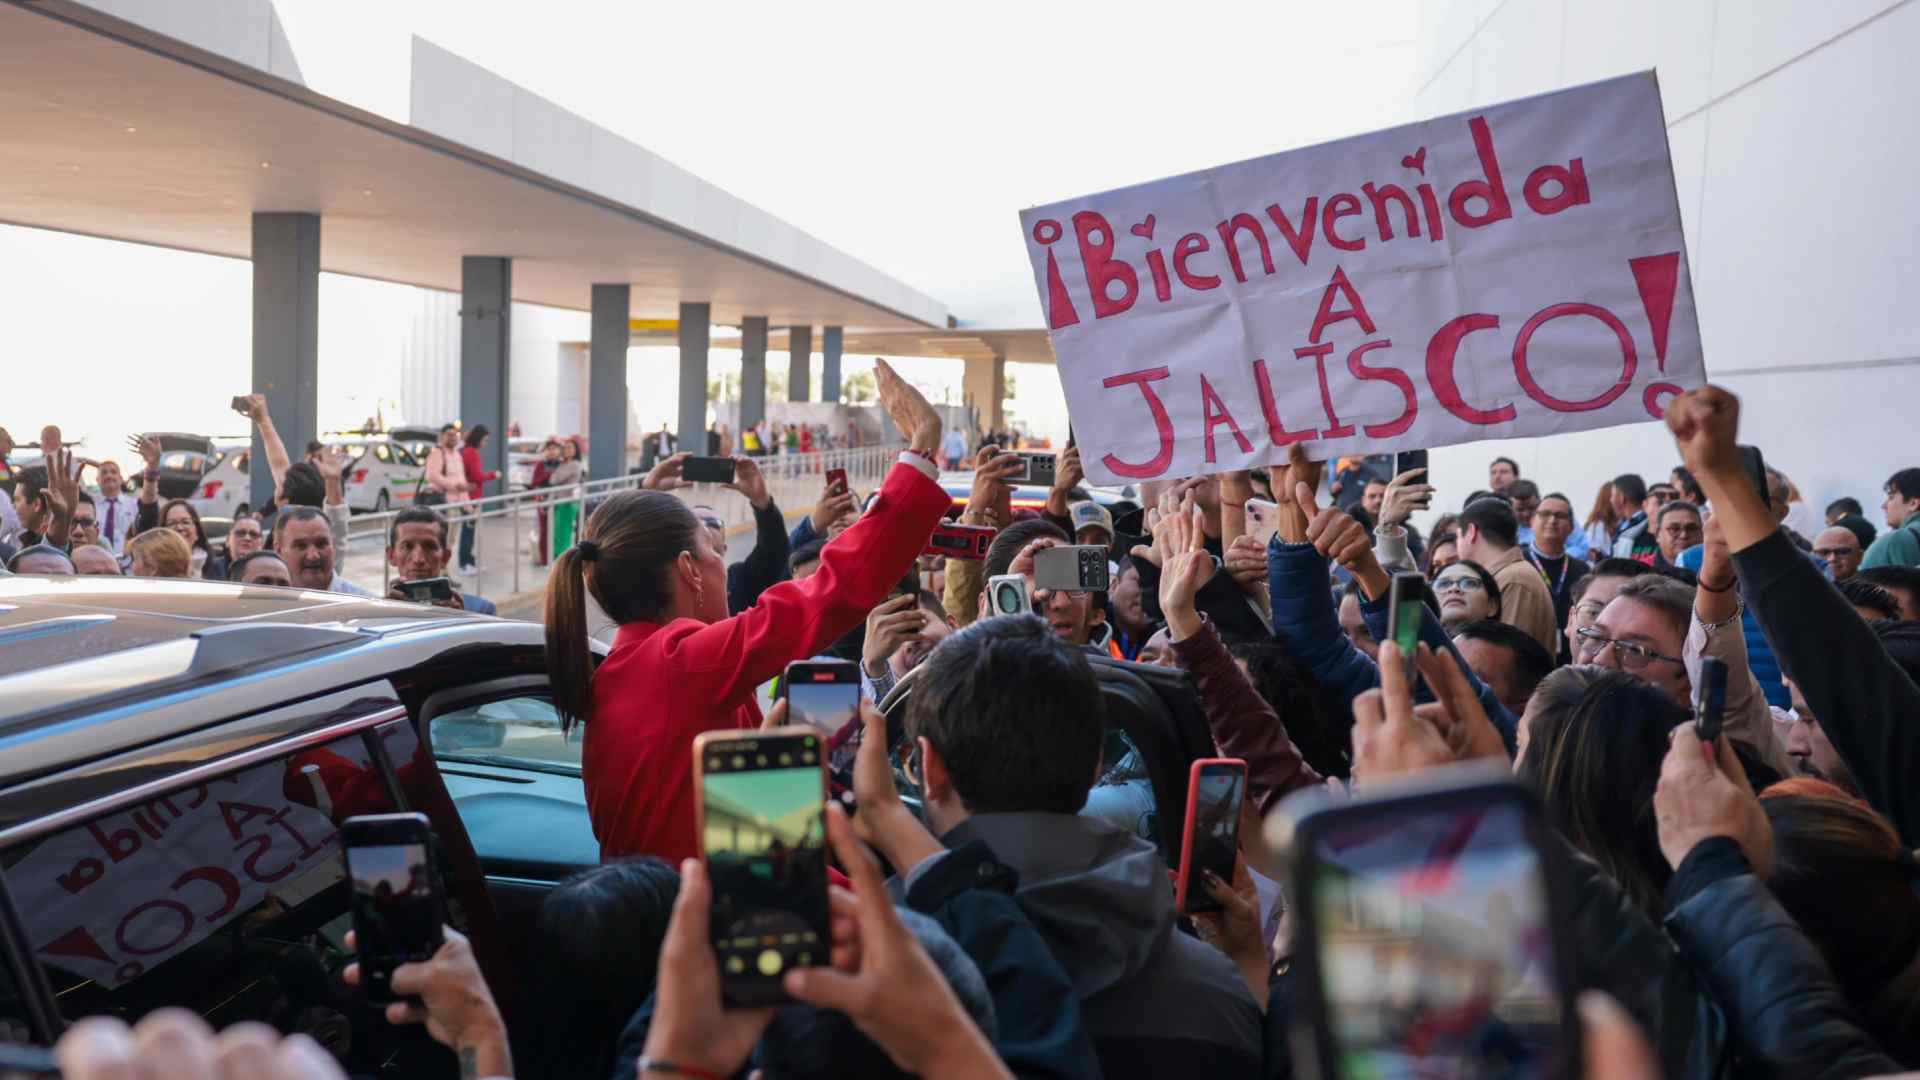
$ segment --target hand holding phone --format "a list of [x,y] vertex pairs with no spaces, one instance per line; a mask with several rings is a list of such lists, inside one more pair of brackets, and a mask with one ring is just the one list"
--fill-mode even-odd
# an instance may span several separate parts
[[230,408],[235,412],[250,419],[252,414],[249,399],[243,395],[235,395],[230,400]]
[[1388,639],[1396,643],[1401,651],[1407,686],[1414,686],[1417,652],[1422,626],[1427,610],[1424,599],[1426,580],[1423,575],[1416,573],[1401,573],[1393,576],[1390,589]]
[[681,477],[686,481],[700,483],[730,484],[735,482],[737,463],[731,457],[715,457],[694,456],[686,458],[681,468]]
[[1110,550],[1104,545],[1062,545],[1042,549],[1034,554],[1034,589],[1075,592],[1105,592],[1110,584]]
[[369,1004],[382,1004],[397,1000],[390,987],[392,971],[401,964],[429,960],[444,942],[445,905],[431,861],[432,835],[428,819],[418,812],[348,817],[342,824],[344,857],[351,888],[351,914],[358,945],[361,985]]
[[1222,882],[1232,882],[1238,850],[1238,831],[1248,774],[1246,762],[1238,758],[1197,759],[1190,765],[1186,814],[1176,886],[1176,910],[1185,915],[1223,910],[1221,906],[1202,885],[1201,874],[1209,871]]
[[860,675],[856,664],[844,661],[803,661],[789,664],[782,677],[780,694],[788,703],[788,725],[807,725],[824,737],[832,736],[857,717],[860,698]]
[[710,934],[719,967],[723,1000],[731,1007],[774,1005],[789,1001],[781,982],[788,968],[827,965],[831,944],[828,916],[825,820],[826,783],[824,742],[812,727],[790,726],[759,731],[706,732],[696,737],[692,750],[701,851],[713,892]]
[[831,496],[844,493],[850,490],[847,470],[843,468],[828,469],[825,475],[826,492]]

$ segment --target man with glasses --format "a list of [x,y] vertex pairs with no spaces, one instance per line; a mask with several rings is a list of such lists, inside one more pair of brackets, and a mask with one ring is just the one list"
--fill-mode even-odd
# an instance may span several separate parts
[[69,550],[89,545],[104,545],[95,500],[89,493],[82,491],[78,497],[78,504],[72,511],[69,521]]
[[1851,529],[1837,525],[1828,528],[1819,533],[1815,540],[1813,553],[1825,563],[1830,579],[1836,583],[1843,582],[1853,577],[1860,568],[1863,552],[1859,538]]
[[1579,663],[1603,666],[1633,674],[1663,689],[1678,702],[1691,703],[1691,683],[1682,654],[1693,609],[1694,590],[1679,581],[1651,572],[1624,583],[1592,624],[1576,633],[1576,656]]
[[1571,602],[1565,634],[1570,661],[1578,662],[1580,651],[1579,632],[1594,625],[1600,615],[1628,581],[1652,572],[1648,566],[1631,559],[1610,557],[1601,560],[1569,589]]
[[[1570,549],[1570,538],[1577,536],[1584,540],[1584,534],[1576,531],[1572,502],[1563,494],[1555,492],[1537,500],[1531,514],[1532,534],[1528,546],[1528,560],[1541,572],[1553,601],[1557,628],[1563,641],[1573,602],[1573,591],[1588,571],[1585,561]],[[1571,654],[1563,647],[1556,650],[1564,662]],[[1520,501],[1516,498],[1516,513]]]
[[1660,507],[1656,517],[1655,537],[1657,546],[1656,558],[1653,564],[1656,569],[1676,568],[1681,566],[1681,555],[1688,549],[1702,543],[1704,535],[1703,521],[1699,508],[1692,503],[1675,500],[1667,502]]

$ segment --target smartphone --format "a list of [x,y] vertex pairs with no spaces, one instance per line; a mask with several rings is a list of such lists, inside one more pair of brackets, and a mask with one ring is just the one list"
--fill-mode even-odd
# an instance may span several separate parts
[[1703,742],[1712,743],[1718,739],[1723,727],[1728,674],[1728,668],[1724,661],[1713,657],[1702,657],[1700,679],[1695,685],[1696,733]]
[[1536,798],[1504,769],[1470,765],[1433,770],[1421,782],[1338,802],[1321,792],[1291,798],[1265,825],[1267,840],[1288,856],[1296,929],[1294,961],[1301,975],[1292,1042],[1301,1074],[1325,1077],[1438,1076],[1567,1077],[1578,1075],[1580,1038],[1572,981],[1574,951],[1567,925],[1567,902],[1551,866],[1553,838]]
[[400,964],[430,959],[442,944],[446,909],[431,863],[432,834],[427,817],[417,812],[348,817],[342,824],[343,850],[351,892],[351,917],[357,938],[362,987],[368,1004],[383,1004],[397,1000],[390,986],[391,971]]
[[804,661],[789,663],[782,678],[780,694],[788,703],[788,725],[807,725],[823,735],[830,736],[840,731],[852,720],[857,718],[860,698],[860,679],[857,664],[844,661]]
[[451,600],[454,592],[449,579],[444,576],[410,581],[396,582],[396,587],[408,600],[418,603],[431,603]]
[[235,412],[243,416],[251,417],[250,404],[246,396],[235,396],[230,399],[230,408]]
[[1429,458],[1428,451],[1424,449],[1396,452],[1393,457],[1392,476],[1397,477],[1413,469],[1427,469],[1429,465]]
[[1219,911],[1223,908],[1205,889],[1202,871],[1212,871],[1221,881],[1232,883],[1238,847],[1237,838],[1240,815],[1246,789],[1248,770],[1245,760],[1229,758],[1196,759],[1190,766],[1188,797],[1176,889],[1176,910],[1183,914]]
[[943,522],[936,526],[921,554],[947,557],[971,561],[984,561],[997,531],[989,526],[973,526]]
[[843,468],[828,469],[824,476],[828,491],[832,494],[840,494],[850,491],[847,470]]
[[735,479],[736,463],[733,459],[724,457],[689,457],[683,464],[682,478],[690,482],[725,484],[732,483]]
[[987,589],[990,615],[1030,614],[1033,610],[1026,580],[1023,575],[1009,574],[988,578]]
[[1006,478],[1009,483],[1021,483],[1039,486],[1051,487],[1057,475],[1057,459],[1050,453],[1018,452],[1017,456],[1023,461],[1023,467]]
[[1034,589],[1105,592],[1109,587],[1110,565],[1110,549],[1103,545],[1074,545],[1047,548],[1037,552],[1034,559],[1035,573]]
[[1764,505],[1771,506],[1771,493],[1764,456],[1756,446],[1738,445],[1737,450],[1743,467]]
[[693,752],[698,834],[713,893],[710,936],[720,971],[722,996],[730,1007],[757,1007],[788,1002],[780,980],[789,968],[827,965],[830,955],[824,806],[827,794],[823,739],[812,727],[790,726],[758,731],[713,731],[695,737]]
[[1245,503],[1246,531],[1258,540],[1263,548],[1268,546],[1277,531],[1278,521],[1278,504],[1270,500],[1252,498]]
[[1390,587],[1388,639],[1396,643],[1402,653],[1408,686],[1412,687],[1415,676],[1415,663],[1422,626],[1427,610],[1424,600],[1426,579],[1419,573],[1400,573],[1393,576]]

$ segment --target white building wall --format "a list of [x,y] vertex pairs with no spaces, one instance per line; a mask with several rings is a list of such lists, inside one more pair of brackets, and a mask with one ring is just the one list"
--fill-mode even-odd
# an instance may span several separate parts
[[[589,339],[590,319],[586,313],[515,302],[511,314],[511,372],[507,421],[516,422],[528,437],[585,432],[585,342]],[[400,353],[399,403],[401,416],[408,423],[440,424],[458,418],[460,395],[460,296],[454,293],[420,289],[418,307],[408,325]]]
[[[1409,118],[1440,115],[1648,68],[1659,72],[1708,374],[1743,398],[1743,436],[1793,479],[1816,510],[1843,493],[1860,498],[1877,524],[1880,485],[1895,469],[1920,463],[1911,417],[1920,378],[1920,307],[1913,291],[1920,260],[1920,127],[1907,118],[1920,98],[1920,3],[1873,0],[1426,0],[1419,53],[1423,68]],[[1515,440],[1436,450],[1431,461],[1446,506],[1486,483],[1486,463],[1497,454],[1512,456],[1545,488],[1566,490],[1583,513],[1599,484],[1621,471],[1664,476],[1678,458],[1663,428],[1648,424],[1541,440]]]

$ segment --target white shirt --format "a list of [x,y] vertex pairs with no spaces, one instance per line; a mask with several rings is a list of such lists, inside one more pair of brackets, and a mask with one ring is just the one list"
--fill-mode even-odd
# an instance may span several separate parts
[[[138,510],[138,500],[134,494],[123,489],[119,495],[110,499],[103,494],[94,495],[95,513],[102,543],[117,555],[124,553],[124,544],[133,526]],[[109,510],[110,505],[114,508],[110,516]],[[110,517],[113,528],[109,529]]]

